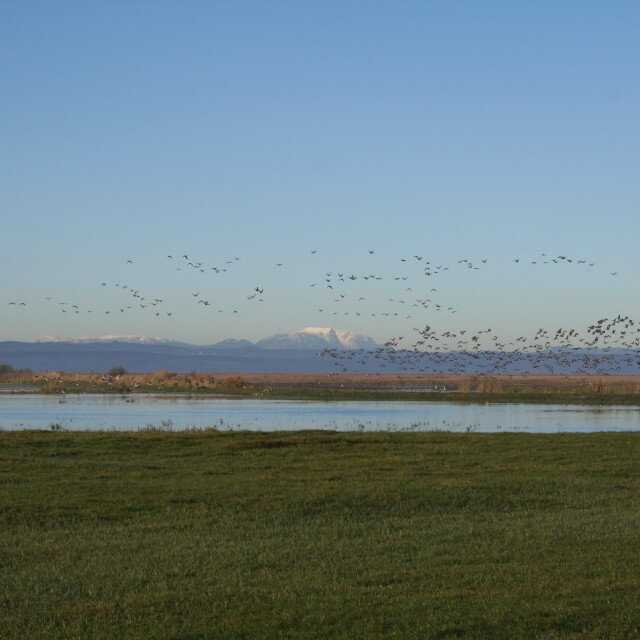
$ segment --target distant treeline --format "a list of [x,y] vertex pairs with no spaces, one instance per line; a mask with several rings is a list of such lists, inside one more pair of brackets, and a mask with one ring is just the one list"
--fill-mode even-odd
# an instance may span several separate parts
[[25,375],[33,374],[31,370],[26,368],[24,369],[16,369],[10,364],[4,363],[0,363],[0,376],[12,374]]

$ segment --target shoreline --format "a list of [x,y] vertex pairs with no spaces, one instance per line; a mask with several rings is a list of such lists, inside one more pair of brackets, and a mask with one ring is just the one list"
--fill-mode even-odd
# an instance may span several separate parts
[[145,396],[154,395],[184,397],[203,397],[233,399],[278,400],[290,400],[324,402],[339,401],[349,402],[354,401],[390,402],[398,401],[419,402],[448,402],[464,404],[566,404],[611,406],[615,405],[640,406],[640,393],[572,391],[568,392],[560,388],[548,391],[495,391],[491,392],[475,391],[463,391],[372,389],[302,388],[269,388],[261,389],[253,387],[240,388],[174,387],[142,386],[135,388],[125,385],[62,383],[54,387],[42,385],[21,387],[14,385],[5,390],[0,384],[0,396],[17,395],[84,395],[88,394]]

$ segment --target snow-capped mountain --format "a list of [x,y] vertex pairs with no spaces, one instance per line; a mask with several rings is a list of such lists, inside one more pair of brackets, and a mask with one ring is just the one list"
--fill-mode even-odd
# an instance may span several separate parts
[[257,342],[256,346],[265,349],[323,349],[327,347],[350,350],[364,349],[371,350],[378,347],[377,343],[369,337],[357,333],[326,327],[308,327],[301,330],[280,334],[275,334]]

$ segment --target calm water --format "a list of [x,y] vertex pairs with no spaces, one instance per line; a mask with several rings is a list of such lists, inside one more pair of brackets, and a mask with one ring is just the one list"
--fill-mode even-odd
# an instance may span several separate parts
[[494,432],[505,431],[550,432],[640,431],[640,407],[600,407],[549,405],[500,404],[486,405],[449,402],[370,402],[364,401],[328,402],[242,399],[160,395],[153,396],[109,395],[69,395],[63,404],[56,395],[0,395],[0,429],[10,430],[63,428],[69,430],[135,430],[149,428],[181,430],[191,428],[204,428],[260,430],[327,429],[344,431],[407,430],[428,431],[432,430]]

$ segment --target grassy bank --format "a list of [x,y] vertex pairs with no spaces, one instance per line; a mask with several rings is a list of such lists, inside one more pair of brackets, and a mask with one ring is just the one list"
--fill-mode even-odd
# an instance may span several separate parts
[[0,390],[8,388],[15,392],[56,394],[65,393],[143,393],[215,394],[230,396],[301,400],[364,400],[449,401],[485,403],[516,402],[526,403],[591,404],[617,404],[640,405],[640,376],[538,375],[534,376],[512,375],[488,376],[417,374],[371,376],[364,374],[346,374],[335,376],[316,374],[250,374],[236,375],[195,372],[181,374],[164,371],[154,373],[119,375],[53,372],[17,372],[0,374]]
[[640,434],[547,435],[275,433],[84,433],[0,432],[0,623],[3,638],[81,639],[366,638],[633,638],[640,630],[640,557],[637,552],[640,541]]

